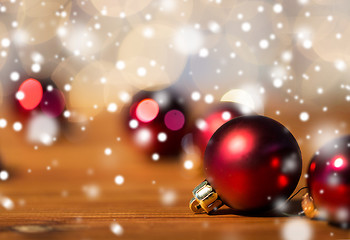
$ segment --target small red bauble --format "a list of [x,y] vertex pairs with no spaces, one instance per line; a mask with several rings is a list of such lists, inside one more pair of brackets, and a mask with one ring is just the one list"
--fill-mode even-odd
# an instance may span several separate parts
[[310,164],[308,172],[308,185],[310,194],[319,213],[319,217],[324,218],[332,222],[339,224],[350,224],[350,136],[343,136],[345,137],[338,138],[325,144],[313,157]]
[[202,155],[204,155],[205,150],[208,143],[215,131],[225,123],[230,120],[237,117],[245,115],[251,112],[245,106],[237,103],[230,103],[224,102],[220,103],[205,116],[204,119],[198,119],[196,122],[196,127],[194,131],[193,136],[194,145],[198,147]]
[[291,133],[281,124],[276,121],[264,116],[242,116],[229,121],[219,128],[214,134],[210,140],[205,152],[204,162],[205,172],[209,183],[214,189],[225,204],[238,211],[249,212],[253,212],[273,209],[282,203],[289,197],[296,187],[300,177],[302,168],[301,153],[297,142]]
[[167,89],[159,91],[142,91],[134,95],[127,119],[129,128],[132,133],[132,140],[135,144],[138,147],[147,153],[154,154],[172,155],[180,153],[181,147],[181,141],[186,132],[186,128],[185,128],[187,120],[186,109],[183,102],[184,100],[174,90]]

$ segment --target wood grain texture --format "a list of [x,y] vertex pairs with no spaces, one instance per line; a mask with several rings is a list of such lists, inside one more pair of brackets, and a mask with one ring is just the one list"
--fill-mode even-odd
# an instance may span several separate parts
[[[120,129],[120,122],[112,117],[103,116],[98,118],[87,127],[88,134],[80,141],[73,143],[63,139],[52,147],[40,147],[36,150],[24,141],[24,133],[14,133],[11,128],[1,129],[0,146],[3,161],[10,174],[10,180],[1,183],[1,197],[8,197],[13,201],[14,207],[11,211],[1,207],[0,230],[0,239],[165,239],[281,239],[284,226],[292,218],[284,217],[257,217],[237,216],[227,209],[221,210],[217,215],[194,214],[190,212],[188,205],[192,190],[203,178],[200,172],[186,171],[179,160],[161,158],[159,162],[154,162],[135,150],[127,141],[127,133]],[[330,225],[325,222],[306,220],[313,232],[313,239],[350,239],[349,230],[344,230]],[[113,234],[110,227],[115,221],[123,227],[123,234],[119,236]],[[125,183],[119,186],[114,183],[114,177],[119,174],[125,177]],[[164,194],[175,196],[172,204],[164,204]],[[97,197],[88,197],[87,189],[98,192]],[[103,152],[106,147],[112,148],[112,156],[106,156]],[[121,142],[116,141],[116,137],[121,137]]]

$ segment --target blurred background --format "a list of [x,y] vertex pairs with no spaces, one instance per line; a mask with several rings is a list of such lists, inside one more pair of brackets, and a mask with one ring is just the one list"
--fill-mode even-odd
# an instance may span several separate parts
[[[60,206],[68,212],[74,197],[90,203],[106,200],[111,193],[116,203],[120,198],[130,202],[130,212],[136,204],[147,206],[147,201],[138,199],[139,194],[151,191],[155,208],[177,206],[187,210],[187,202],[191,197],[191,191],[204,177],[202,173],[202,151],[196,148],[195,132],[203,126],[208,115],[228,102],[238,103],[252,112],[270,117],[282,123],[291,131],[299,143],[303,157],[303,173],[298,188],[305,186],[305,171],[314,152],[330,139],[349,133],[350,93],[349,77],[350,51],[349,0],[246,1],[240,0],[117,0],[81,0],[77,1],[55,0],[0,0],[0,152],[2,168],[0,175],[2,181],[1,204],[6,211],[38,211],[47,203],[50,210]],[[36,103],[27,98],[37,88],[25,80],[35,78],[40,84]],[[167,120],[152,124],[158,113]],[[153,99],[157,102],[145,102],[145,109],[141,105],[143,99]],[[171,102],[162,107],[162,100]]]

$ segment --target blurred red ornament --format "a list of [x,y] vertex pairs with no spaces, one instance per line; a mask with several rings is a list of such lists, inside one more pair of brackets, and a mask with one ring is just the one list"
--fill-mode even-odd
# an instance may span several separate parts
[[215,131],[225,123],[231,119],[251,113],[252,112],[243,105],[236,103],[221,102],[204,117],[204,119],[198,119],[196,122],[196,126],[193,135],[193,141],[194,145],[198,147],[202,155],[204,155],[205,150],[208,143]]
[[350,222],[350,136],[345,136],[331,141],[326,144],[320,149],[316,153],[311,160],[308,172],[308,182],[309,192],[314,202],[314,204],[318,212],[318,216],[335,223],[348,225]]
[[32,113],[39,109],[39,105],[42,112],[52,117],[59,117],[65,109],[65,100],[63,92],[59,90],[54,82],[50,79],[44,79],[38,80],[31,78],[29,78],[22,83],[19,87],[16,93],[16,100],[19,113],[25,118],[32,116]]
[[16,94],[16,98],[17,98],[21,106],[26,110],[31,110],[37,107],[41,101],[42,99],[43,93],[43,89],[41,83],[37,80],[31,78],[26,80],[20,85],[20,86]]
[[16,92],[14,100],[15,106],[14,110],[24,125],[27,139],[30,143],[37,144],[52,145],[58,138],[62,126],[65,132],[67,122],[66,118],[62,114],[65,108],[65,100],[63,92],[59,90],[51,79],[42,79],[38,80],[30,78],[21,83]]
[[185,135],[186,131],[185,125],[187,120],[186,109],[184,105],[184,99],[175,91],[168,89],[160,91],[142,91],[134,96],[132,102],[127,119],[129,128],[132,133],[132,139],[136,146],[147,153],[152,153],[168,155],[178,154],[181,149],[181,138]]
[[43,97],[40,106],[42,111],[46,114],[52,117],[57,117],[62,114],[65,108],[65,99],[63,94],[59,89],[55,88],[47,91],[43,94]]
[[266,117],[260,116],[243,116],[231,120],[219,128],[214,134],[210,140],[205,151],[204,162],[205,171],[207,178],[207,183],[203,183],[213,188],[212,193],[218,194],[219,198],[215,201],[211,201],[206,203],[201,200],[201,187],[197,187],[193,193],[195,198],[191,202],[191,209],[196,212],[204,211],[209,212],[214,208],[206,208],[207,205],[217,205],[216,208],[221,206],[220,201],[226,204],[235,210],[243,212],[252,212],[268,210],[281,206],[284,202],[291,195],[298,183],[301,173],[302,165],[300,149],[293,135],[281,124],[276,121]]

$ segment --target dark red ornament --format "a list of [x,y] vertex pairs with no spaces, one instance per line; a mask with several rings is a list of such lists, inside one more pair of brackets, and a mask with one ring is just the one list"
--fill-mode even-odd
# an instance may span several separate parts
[[195,129],[193,135],[193,139],[194,145],[198,147],[203,156],[208,143],[215,131],[225,123],[230,120],[234,118],[252,113],[248,108],[241,104],[235,103],[221,102],[216,106],[212,109],[209,112],[203,119],[197,119]]
[[349,225],[350,221],[350,136],[348,135],[331,141],[326,144],[320,149],[316,153],[311,160],[308,172],[308,182],[309,192],[319,213],[318,216],[335,223]]
[[[239,212],[253,212],[270,210],[281,205],[292,193],[297,185],[301,174],[302,166],[301,153],[297,142],[291,133],[283,125],[276,121],[267,117],[261,116],[242,116],[229,121],[222,126],[214,133],[207,146],[204,158],[204,165],[208,183],[218,195],[221,201],[235,210]],[[202,200],[198,201],[201,197],[200,190],[194,193],[195,200],[190,201],[192,205],[191,209],[202,208],[197,205],[196,201],[200,203]],[[214,210],[209,208],[209,211]]]
[[132,133],[131,137],[136,146],[143,150],[144,152],[152,154],[174,155],[179,153],[181,149],[181,141],[186,132],[186,128],[187,118],[186,109],[184,105],[184,100],[175,90],[166,89],[159,91],[142,91],[134,95],[127,119],[128,126]]
[[52,117],[57,117],[61,115],[65,108],[65,99],[63,94],[59,89],[55,88],[51,89],[50,87],[50,90],[46,91],[43,95],[40,105],[42,111],[46,114]]

